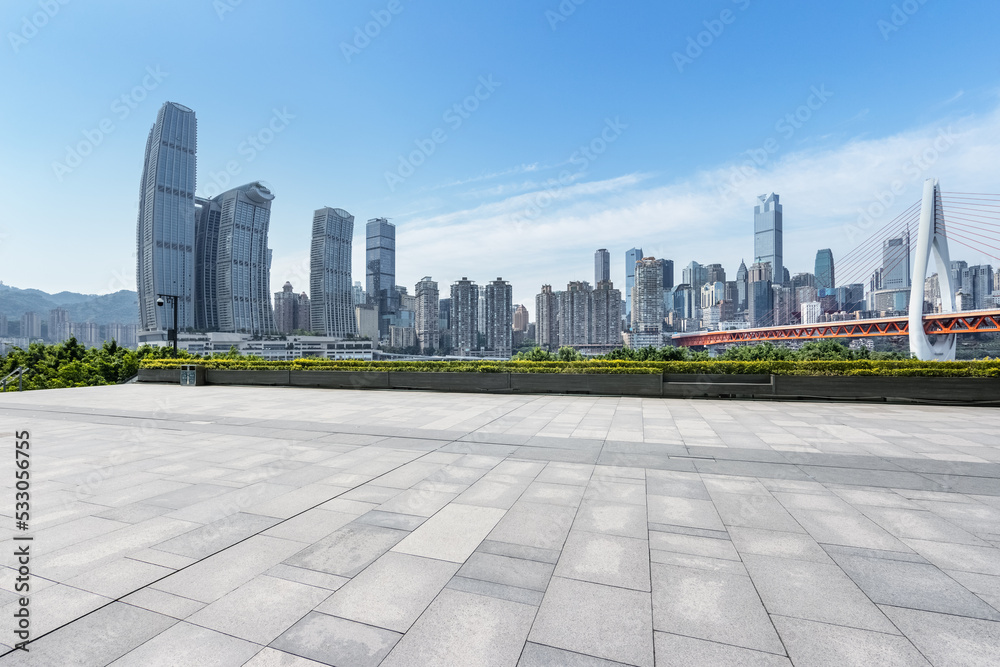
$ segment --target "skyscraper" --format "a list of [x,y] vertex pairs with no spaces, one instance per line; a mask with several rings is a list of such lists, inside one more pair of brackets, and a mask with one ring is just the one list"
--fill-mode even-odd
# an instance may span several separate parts
[[881,289],[905,289],[911,286],[912,274],[910,267],[910,237],[908,232],[899,237],[883,240],[883,253],[881,277]]
[[178,329],[188,329],[194,326],[194,282],[195,208],[197,125],[194,110],[172,102],[165,102],[158,112],[157,119],[148,135],[141,181],[137,227],[137,287],[141,331],[165,330],[173,326],[173,310],[169,301],[163,309],[156,306],[159,294],[177,296]]
[[663,276],[662,284],[664,290],[669,290],[673,288],[674,284],[674,264],[673,260],[665,259],[656,260],[661,264]]
[[[56,308],[49,311],[48,335],[48,339],[53,342],[58,343],[67,340],[70,335],[70,324],[67,311],[61,308]],[[7,331],[2,331],[0,335],[5,335]]]
[[387,336],[392,317],[399,311],[398,293],[395,288],[395,226],[384,218],[369,219],[366,228],[366,291],[369,302],[376,305],[379,313],[379,330],[381,336]]
[[662,265],[653,258],[643,258],[636,266],[636,282],[632,297],[632,319],[633,347],[645,347],[649,345],[656,347],[662,345],[663,306]]
[[343,209],[325,207],[314,212],[310,264],[311,330],[320,335],[340,337],[357,335],[357,320],[353,302],[351,271],[351,252],[354,223],[354,217]]
[[693,260],[688,266],[683,269],[682,274],[682,283],[691,285],[696,292],[700,291],[701,287],[708,281],[708,268]]
[[440,346],[439,313],[440,302],[438,284],[429,277],[425,277],[415,286],[416,302],[416,313],[415,322],[416,334],[421,352],[426,353],[431,350],[437,350]]
[[773,310],[772,269],[770,262],[756,262],[751,265],[748,275],[748,290],[747,321],[754,327],[772,325],[774,320]]
[[486,347],[494,352],[498,356],[508,358],[512,353],[512,286],[499,277],[485,286],[486,330]]
[[274,313],[276,330],[280,333],[288,334],[298,330],[311,330],[311,316],[308,297],[305,292],[295,294],[292,284],[286,281],[281,292],[274,293]]
[[836,286],[833,254],[830,249],[822,249],[817,252],[815,263],[815,285],[817,290],[830,289],[834,289]]
[[610,253],[605,249],[600,249],[595,252],[595,284],[599,283],[602,281],[610,280]]
[[513,317],[513,330],[519,332],[523,333],[528,331],[530,320],[529,312],[523,304],[518,304],[515,309]]
[[782,282],[784,274],[782,233],[783,225],[782,206],[779,201],[779,194],[759,195],[754,210],[754,252],[755,262],[769,262],[771,266],[772,282]]
[[536,334],[538,346],[544,349],[554,349],[558,347],[558,329],[557,325],[558,313],[558,300],[550,285],[543,285],[540,292],[536,297]]
[[705,268],[706,272],[706,283],[726,282],[726,273],[724,267],[720,264],[715,263],[707,265]]
[[632,292],[635,282],[635,266],[637,262],[641,260],[643,256],[643,252],[641,248],[633,248],[626,252],[625,262],[626,284],[626,316],[630,316],[632,304]]
[[994,278],[994,272],[992,266],[987,264],[970,266],[962,271],[961,290],[971,298],[973,309],[984,309],[990,306],[986,299],[992,294]]
[[741,260],[741,264],[737,272],[737,303],[736,307],[737,311],[742,312],[747,310],[748,304],[749,273],[744,261]]
[[597,345],[621,345],[621,290],[615,289],[611,281],[603,281],[598,283],[591,295],[593,303],[590,342]]
[[585,281],[575,281],[569,283],[565,292],[560,293],[558,301],[558,324],[559,346],[568,346],[585,345],[589,343],[592,325],[593,311],[592,287]]
[[270,298],[269,275],[271,252],[267,246],[271,203],[275,197],[270,190],[259,182],[254,182],[223,193],[211,200],[197,198],[197,214],[195,224],[195,326],[202,330],[246,333],[257,335],[274,333],[276,329]]
[[477,339],[478,308],[479,304],[479,288],[474,281],[470,281],[466,276],[451,285],[451,301],[452,305],[451,322],[452,346],[457,353],[467,355],[478,348]]

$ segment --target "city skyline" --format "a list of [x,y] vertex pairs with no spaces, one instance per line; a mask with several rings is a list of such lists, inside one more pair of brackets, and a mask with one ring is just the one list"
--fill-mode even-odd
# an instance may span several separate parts
[[[210,3],[179,1],[170,17],[143,6],[67,8],[1,62],[0,70],[21,93],[4,118],[19,131],[4,139],[9,159],[0,173],[22,196],[12,202],[0,249],[5,282],[25,287],[100,293],[133,288],[134,246],[122,236],[138,213],[134,181],[152,114],[165,99],[197,109],[200,130],[198,196],[209,196],[258,178],[280,195],[272,211],[273,285],[307,283],[309,215],[327,201],[365,218],[385,216],[399,227],[398,283],[410,286],[432,269],[444,281],[475,272],[480,281],[503,274],[515,289],[514,300],[530,304],[538,286],[588,278],[594,247],[610,249],[612,278],[623,276],[623,250],[640,245],[652,256],[720,262],[730,271],[750,255],[744,211],[760,192],[780,192],[786,205],[785,262],[792,273],[809,270],[817,235],[839,256],[858,242],[859,211],[885,198],[893,215],[917,199],[922,176],[936,176],[955,189],[992,192],[992,157],[998,150],[997,75],[970,49],[1000,9],[945,7],[929,3],[897,30],[879,30],[892,8],[852,1],[804,15],[787,2],[734,4],[735,20],[696,60],[679,68],[675,57],[717,17],[703,7],[667,7],[648,2],[638,14],[589,3],[554,25],[535,3],[513,2],[500,7],[442,6],[466,31],[445,30],[437,12],[408,6],[349,62],[342,49],[381,7],[310,6],[306,14],[272,11],[245,2],[219,15]],[[281,56],[262,62],[245,35],[265,26],[275,34]],[[38,3],[6,3],[2,15],[14,34]],[[138,24],[154,25],[123,59],[114,39]],[[631,33],[630,48],[590,52],[595,36]],[[553,77],[539,77],[535,64],[555,45],[575,57],[553,63]],[[763,48],[753,36],[774,24],[783,25],[786,44]],[[769,72],[768,95],[757,95],[745,69]],[[183,26],[190,31],[192,49],[179,53],[172,37]],[[322,34],[332,56],[316,64],[313,34]],[[42,268],[29,251],[45,243],[55,266]],[[834,60],[819,54],[848,38],[853,49]],[[359,276],[364,254],[360,237],[353,242],[352,275]],[[892,87],[879,73],[858,66],[874,60],[893,71]],[[93,232],[69,244],[69,219]],[[357,105],[325,104],[346,89],[354,92]],[[928,39],[948,41],[949,47],[929,55],[921,47]],[[409,159],[440,128],[431,155]],[[386,172],[409,174],[391,190]],[[219,75],[205,79],[204,62],[215,62]],[[299,36],[291,43],[279,29],[293,25]],[[86,69],[72,55],[86,48]],[[465,54],[460,68],[453,65],[456,48]],[[397,111],[400,95],[407,98],[406,113]],[[990,261],[970,254],[970,265]],[[519,49],[507,47],[517,33]],[[435,38],[441,49],[424,49]]]

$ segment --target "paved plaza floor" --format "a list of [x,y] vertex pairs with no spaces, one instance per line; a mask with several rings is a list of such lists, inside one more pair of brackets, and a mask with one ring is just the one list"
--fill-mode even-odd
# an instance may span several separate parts
[[[337,667],[704,665],[1000,665],[1000,411],[982,408],[794,402],[698,401],[609,397],[494,395],[136,384],[0,395],[2,577],[0,581],[0,642],[5,652],[16,642],[16,537],[31,536],[30,652],[7,652],[0,665]],[[30,431],[30,531],[15,531],[14,433]]]

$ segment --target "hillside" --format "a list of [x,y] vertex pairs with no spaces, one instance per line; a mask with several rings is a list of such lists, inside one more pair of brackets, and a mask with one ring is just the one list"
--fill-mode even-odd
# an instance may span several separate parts
[[65,291],[53,294],[34,289],[21,289],[0,283],[0,314],[6,315],[9,320],[19,319],[24,313],[32,311],[37,313],[46,320],[51,309],[60,308],[66,309],[70,322],[94,322],[99,324],[120,323],[127,324],[138,323],[138,311],[137,292],[125,290],[103,295],[88,295]]

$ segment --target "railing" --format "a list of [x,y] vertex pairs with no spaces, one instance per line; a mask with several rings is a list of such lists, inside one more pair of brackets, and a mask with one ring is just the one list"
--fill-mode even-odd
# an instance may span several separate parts
[[30,370],[25,367],[19,367],[10,373],[1,380],[0,381],[0,391],[5,392],[7,391],[7,385],[9,380],[16,375],[18,380],[18,387],[17,391],[23,391],[23,377],[26,373],[30,373]]

